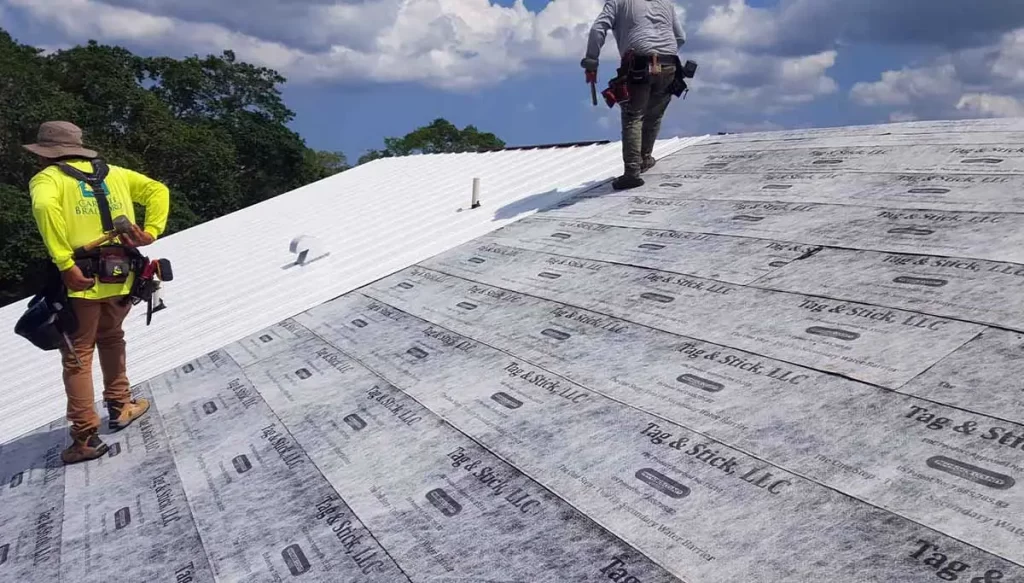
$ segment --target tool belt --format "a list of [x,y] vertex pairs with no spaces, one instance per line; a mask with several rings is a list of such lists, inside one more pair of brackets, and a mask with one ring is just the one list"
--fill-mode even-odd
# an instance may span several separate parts
[[105,245],[88,252],[76,252],[74,259],[75,263],[87,278],[96,277],[99,282],[116,284],[125,283],[131,274],[140,272],[149,261],[136,248],[115,244],[113,245]]

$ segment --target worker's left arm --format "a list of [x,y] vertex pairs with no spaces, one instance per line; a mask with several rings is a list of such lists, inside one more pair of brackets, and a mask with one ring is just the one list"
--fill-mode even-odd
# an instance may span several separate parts
[[686,35],[684,29],[683,29],[677,13],[673,7],[672,15],[674,33],[677,45],[677,51],[686,43]]
[[145,207],[145,221],[144,230],[156,239],[165,231],[169,213],[169,190],[167,186],[140,173],[127,169],[123,169],[130,189],[132,200]]

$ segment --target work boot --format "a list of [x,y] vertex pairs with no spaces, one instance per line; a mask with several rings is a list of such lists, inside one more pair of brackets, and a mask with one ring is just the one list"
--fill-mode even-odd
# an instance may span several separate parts
[[72,435],[72,445],[62,452],[62,459],[65,464],[73,464],[85,461],[93,460],[101,457],[107,453],[109,448],[99,437],[95,431],[84,436],[78,436]]
[[615,191],[636,188],[645,184],[643,179],[638,176],[623,175],[612,181],[612,187]]
[[656,159],[650,156],[648,156],[643,159],[641,166],[641,173],[645,173],[656,165]]
[[125,429],[133,422],[145,414],[149,408],[149,403],[147,399],[141,398],[124,403],[107,403],[109,417],[108,428],[115,432]]

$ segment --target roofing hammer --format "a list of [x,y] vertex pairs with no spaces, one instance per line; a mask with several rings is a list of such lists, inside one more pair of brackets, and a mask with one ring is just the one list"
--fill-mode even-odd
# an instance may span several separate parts
[[130,234],[134,231],[134,224],[125,215],[121,215],[112,220],[114,229],[106,233],[103,237],[91,242],[76,250],[76,254],[81,253],[89,252],[95,249],[121,235]]

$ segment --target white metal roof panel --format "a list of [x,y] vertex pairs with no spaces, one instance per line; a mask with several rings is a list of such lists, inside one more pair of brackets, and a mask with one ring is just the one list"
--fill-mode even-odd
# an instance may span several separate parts
[[[572,194],[609,179],[621,171],[621,142],[567,147],[497,151],[488,153],[440,154],[381,159],[164,238],[145,250],[149,256],[171,259],[176,279],[164,285],[165,310],[155,315],[151,327],[145,327],[144,309],[135,309],[125,325],[130,379],[135,384],[184,362],[353,289],[533,213]],[[0,443],[30,430],[64,413],[65,403],[57,354],[40,351],[13,333],[14,324],[24,311],[24,301],[0,308],[0,352],[6,356],[0,372]],[[298,236],[317,237],[328,256],[307,266],[283,269],[296,258],[289,250],[289,241]],[[654,155],[662,158],[705,137],[660,139]],[[469,210],[473,177],[480,178],[481,208]],[[102,389],[98,364],[94,369],[98,400]]]

